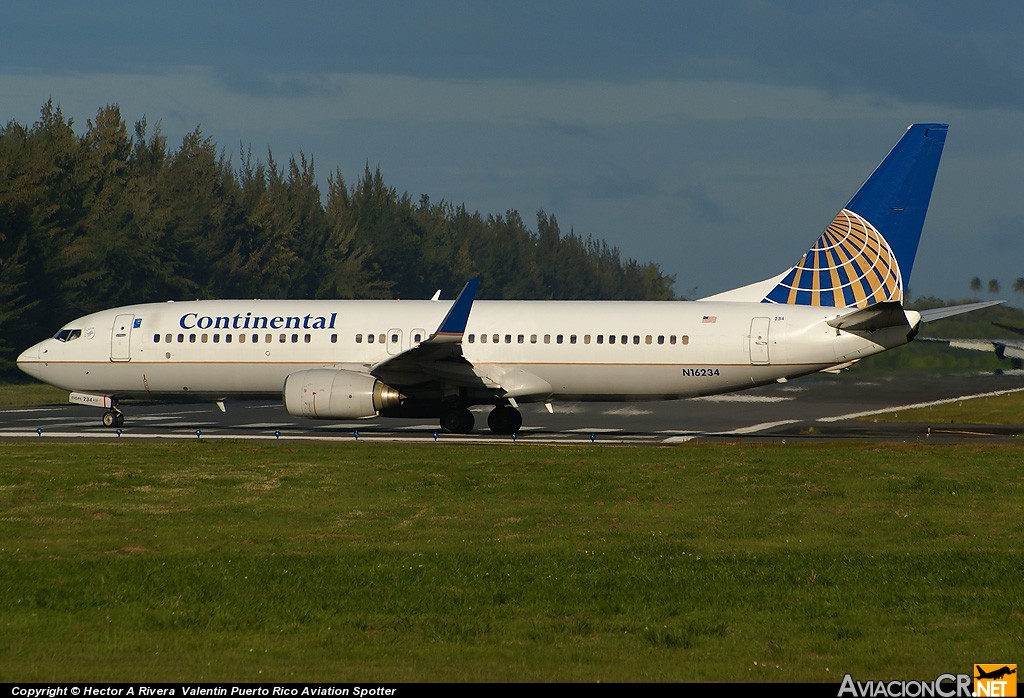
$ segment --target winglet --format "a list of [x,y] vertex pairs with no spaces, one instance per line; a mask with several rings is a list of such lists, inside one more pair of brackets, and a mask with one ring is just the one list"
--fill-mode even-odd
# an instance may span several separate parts
[[470,313],[480,281],[479,277],[467,281],[467,282],[437,330],[430,339],[435,341],[446,337],[460,342],[467,326]]

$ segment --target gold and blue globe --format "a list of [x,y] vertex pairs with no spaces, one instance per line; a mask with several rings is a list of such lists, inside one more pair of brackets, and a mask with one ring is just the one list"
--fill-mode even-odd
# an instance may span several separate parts
[[774,289],[764,298],[764,302],[803,305],[849,307],[865,307],[882,301],[903,301],[903,284],[896,256],[880,232],[865,219],[852,211],[843,208],[811,248]]

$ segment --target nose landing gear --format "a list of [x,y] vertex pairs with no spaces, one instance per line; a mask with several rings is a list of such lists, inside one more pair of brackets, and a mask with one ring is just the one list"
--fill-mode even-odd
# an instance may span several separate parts
[[111,409],[103,413],[102,422],[105,427],[112,428],[119,428],[123,426],[124,422],[124,417],[123,413],[115,409]]

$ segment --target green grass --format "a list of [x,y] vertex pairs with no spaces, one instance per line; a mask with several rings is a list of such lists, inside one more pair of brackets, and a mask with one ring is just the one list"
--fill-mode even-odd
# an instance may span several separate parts
[[941,405],[889,412],[866,417],[861,420],[870,422],[923,423],[936,426],[952,424],[969,425],[1024,425],[1024,391],[1001,395],[964,400]]
[[172,443],[0,443],[0,682],[25,681],[839,681],[846,671],[859,678],[922,677],[968,671],[973,662],[1017,656],[1024,640],[1021,449],[1001,446],[819,445],[776,446],[691,444],[670,448],[322,444]]
[[0,408],[7,407],[35,406],[57,404],[64,405],[68,403],[68,391],[32,381],[21,383],[12,383],[0,382]]

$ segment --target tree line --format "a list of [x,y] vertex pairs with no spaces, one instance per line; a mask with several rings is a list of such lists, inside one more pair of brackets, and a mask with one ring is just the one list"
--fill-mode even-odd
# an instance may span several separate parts
[[171,150],[158,125],[152,130],[142,118],[130,133],[117,105],[102,106],[81,134],[52,100],[43,105],[38,122],[28,126],[11,121],[0,132],[0,365],[8,366],[16,351],[54,332],[60,323],[103,308],[134,303],[197,298],[429,298],[438,287],[453,295],[469,277],[482,276],[480,298],[559,299],[672,299],[674,279],[655,264],[621,258],[619,250],[591,237],[561,233],[555,216],[539,211],[532,230],[515,210],[485,216],[453,203],[402,194],[386,184],[380,171],[368,167],[351,186],[337,169],[328,178],[326,195],[316,181],[313,159],[302,154],[281,165],[270,152],[264,162],[243,151],[235,165],[198,126]]

